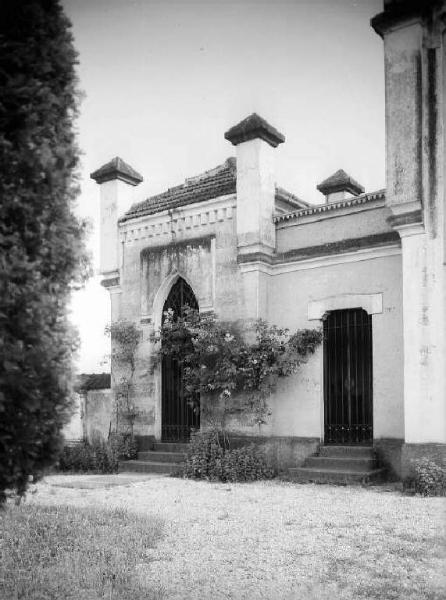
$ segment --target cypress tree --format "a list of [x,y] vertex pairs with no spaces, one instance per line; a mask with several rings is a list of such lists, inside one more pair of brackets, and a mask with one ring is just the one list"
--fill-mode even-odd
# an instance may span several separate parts
[[76,338],[67,319],[67,306],[71,289],[87,276],[88,264],[84,244],[85,225],[72,212],[78,191],[77,168],[79,159],[73,123],[77,114],[78,96],[75,69],[77,58],[69,23],[58,0],[2,0],[0,10],[0,500],[5,498],[5,490],[12,489],[23,495],[31,475],[37,477],[56,460],[61,446],[61,430],[70,408],[70,384],[72,355],[76,346]]

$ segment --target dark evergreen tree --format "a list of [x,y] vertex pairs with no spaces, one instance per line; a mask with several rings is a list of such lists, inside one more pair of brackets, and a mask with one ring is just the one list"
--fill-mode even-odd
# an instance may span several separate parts
[[61,444],[61,432],[70,404],[71,362],[76,340],[67,318],[67,304],[72,286],[82,281],[88,270],[83,240],[85,227],[73,214],[73,204],[78,191],[77,172],[78,156],[73,127],[78,101],[75,70],[76,57],[69,23],[58,0],[1,0],[0,5],[0,498],[4,500],[6,488],[23,493],[31,475],[36,476],[57,459]]

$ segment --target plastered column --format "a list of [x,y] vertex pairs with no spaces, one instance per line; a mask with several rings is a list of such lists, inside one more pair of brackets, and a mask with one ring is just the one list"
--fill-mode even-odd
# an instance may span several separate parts
[[118,232],[118,220],[132,206],[134,194],[133,195],[134,187],[118,179],[101,183],[100,190],[100,272],[104,275],[106,275],[119,270],[121,266],[121,251]]
[[445,192],[444,188],[445,148],[444,116],[445,54],[444,37],[446,2],[415,1],[410,3],[393,2],[388,0],[384,12],[372,19],[372,25],[384,41],[386,100],[386,174],[387,180],[386,203],[391,210],[390,224],[400,233],[402,248],[403,284],[404,382],[404,417],[405,447],[403,451],[403,473],[407,472],[412,457],[446,455],[446,372],[445,221]]
[[238,248],[243,251],[247,248],[259,251],[273,251],[275,247],[275,227],[273,221],[275,194],[274,163],[273,148],[261,139],[258,138],[241,143],[237,146],[237,226]]
[[[274,153],[277,146],[285,141],[284,136],[263,119],[254,113],[227,131],[224,136],[237,148],[237,197],[236,224],[238,261],[241,266],[245,318],[250,319],[266,318],[268,311],[268,289],[270,276],[266,267],[270,264],[276,249],[275,225],[273,221],[276,189],[274,162]],[[249,270],[244,270],[243,265],[250,265]]]
[[121,243],[119,232],[119,220],[130,208],[134,200],[133,190],[143,180],[142,176],[120,158],[116,157],[89,175],[100,185],[100,272],[103,276],[102,285],[111,291],[111,321],[115,322],[121,318],[121,284],[123,264]]
[[409,444],[446,443],[445,351],[444,344],[444,329],[445,325],[444,312],[444,268],[441,264],[440,246],[427,233],[409,234],[402,232],[403,297],[404,357],[404,377],[405,441]]

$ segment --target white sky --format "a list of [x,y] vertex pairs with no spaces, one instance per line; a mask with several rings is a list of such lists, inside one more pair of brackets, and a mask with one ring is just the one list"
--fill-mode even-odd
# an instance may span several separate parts
[[[78,140],[82,153],[82,190],[77,211],[91,220],[94,229],[89,241],[96,271],[98,266],[99,188],[88,175],[117,154],[142,174],[145,180],[136,190],[138,200],[158,193],[222,162],[236,151],[224,138],[225,131],[255,110],[286,136],[286,142],[276,150],[277,183],[309,202],[323,201],[315,185],[341,167],[372,192],[385,186],[384,105],[384,73],[382,41],[369,26],[369,19],[382,10],[382,0],[254,0],[185,0],[181,2],[142,0],[62,0],[72,25],[80,62],[78,69],[81,90],[85,95],[78,124]],[[108,339],[103,335],[110,308],[108,296],[96,276],[72,301],[72,318],[79,330],[82,343],[78,365],[81,372],[99,372],[108,368],[100,363],[108,351]]]

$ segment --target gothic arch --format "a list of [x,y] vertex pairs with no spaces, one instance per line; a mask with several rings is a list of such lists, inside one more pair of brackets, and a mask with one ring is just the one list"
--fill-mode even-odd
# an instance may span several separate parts
[[179,279],[183,279],[192,290],[196,299],[198,294],[196,294],[193,286],[185,274],[178,272],[172,273],[166,277],[156,293],[153,303],[153,308],[152,312],[154,329],[157,330],[161,327],[162,323],[163,311],[164,305],[173,287],[178,281]]
[[[180,361],[169,355],[163,355],[161,367],[161,437],[163,441],[176,442],[183,442],[188,440],[192,431],[200,428],[200,399],[199,394],[188,394],[184,385],[183,368]],[[181,316],[183,307],[187,305],[198,310],[198,301],[191,287],[182,277],[178,277],[171,287],[163,306],[163,315],[168,308],[174,311],[175,316]]]

